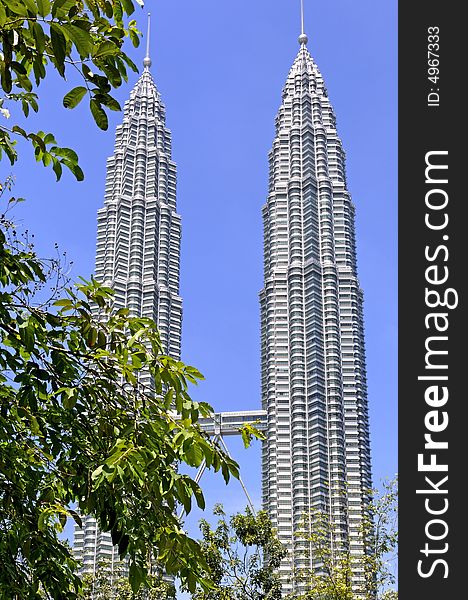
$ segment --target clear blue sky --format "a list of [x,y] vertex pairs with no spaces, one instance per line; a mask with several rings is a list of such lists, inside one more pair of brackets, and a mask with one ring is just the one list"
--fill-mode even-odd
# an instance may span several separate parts
[[[181,291],[184,300],[183,359],[199,368],[207,379],[193,395],[211,403],[218,410],[248,409],[260,406],[259,308],[257,295],[262,286],[262,234],[261,207],[267,195],[267,154],[274,136],[274,117],[280,103],[282,85],[298,49],[299,0],[238,0],[231,2],[215,0],[154,0],[136,14],[141,29],[146,29],[146,11],[152,10],[152,72],[167,108],[167,123],[173,134],[173,154],[178,166],[178,207],[183,219]],[[397,472],[396,426],[397,342],[397,123],[397,1],[376,2],[372,0],[305,0],[307,44],[324,76],[338,119],[338,127],[347,155],[348,184],[357,208],[358,271],[365,296],[365,321],[374,481]],[[15,193],[28,199],[16,212],[35,237],[38,250],[44,256],[51,256],[55,241],[74,263],[72,275],[88,277],[93,272],[97,210],[103,202],[106,157],[113,152],[114,130],[122,115],[112,112],[108,133],[98,131],[84,105],[70,113],[61,107],[61,96],[76,83],[65,84],[56,76],[41,88],[41,110],[27,126],[55,132],[58,142],[78,150],[86,181],[77,184],[67,173],[58,185],[51,170],[36,165],[27,147],[23,151],[24,158],[13,170],[17,180]],[[230,444],[255,503],[260,501],[260,474],[259,447],[244,452],[238,442]],[[229,512],[246,506],[239,484],[226,488],[219,477],[202,479],[210,502],[222,501]],[[117,92],[119,100],[125,100],[137,76],[132,74],[128,85]],[[144,42],[138,51],[129,50],[139,66],[144,55]],[[2,161],[2,179],[10,171]]]

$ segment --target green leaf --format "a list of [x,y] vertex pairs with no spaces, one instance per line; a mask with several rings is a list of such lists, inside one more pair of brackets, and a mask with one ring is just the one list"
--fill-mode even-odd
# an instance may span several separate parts
[[121,557],[125,556],[129,543],[130,539],[128,535],[124,534],[120,540],[118,544],[118,548],[119,554]]
[[27,74],[26,70],[22,64],[17,62],[18,61],[11,61],[10,63],[11,67],[17,74],[21,75],[25,75]]
[[100,465],[92,472],[91,477],[92,480],[95,480],[99,478],[103,471],[103,465]]
[[40,55],[39,55],[34,58],[33,65],[33,70],[37,86],[38,85],[39,85],[41,79],[44,79],[46,75],[45,67],[42,59]]
[[76,0],[55,0],[53,3],[51,13],[54,18],[56,17],[61,18],[67,15],[72,7],[76,5]]
[[129,36],[132,43],[135,48],[139,46],[140,40],[138,35],[134,30],[130,30],[129,32]]
[[31,92],[32,88],[32,84],[31,82],[27,76],[20,73],[17,73],[16,82],[15,81],[16,86],[22,88],[28,92]]
[[195,481],[191,480],[191,486],[199,508],[203,510],[205,509],[205,501],[203,493],[200,487]]
[[132,0],[122,0],[122,5],[125,12],[129,17],[134,12],[135,8],[133,4]]
[[128,56],[124,54],[122,57],[123,61],[135,72],[137,73],[138,72],[138,68],[134,62]]
[[73,409],[78,399],[77,390],[72,388],[66,388],[62,394],[62,402],[65,409],[69,410]]
[[70,515],[71,515],[75,522],[80,528],[83,526],[81,516],[75,511],[71,509],[68,510],[68,511]]
[[27,118],[29,114],[29,105],[26,100],[22,100],[22,107],[23,113]]
[[93,46],[93,41],[91,36],[88,32],[81,28],[71,24],[63,24],[62,27],[64,33],[74,44],[81,58],[85,58],[89,56],[92,50]]
[[36,0],[36,2],[40,16],[44,17],[50,14],[50,1],[48,0]]
[[32,352],[34,349],[35,340],[34,331],[34,327],[29,324],[28,325],[19,329],[20,336],[23,343],[25,347],[28,352]]
[[63,307],[71,307],[72,305],[72,301],[69,299],[59,299],[53,303],[54,306]]
[[28,15],[27,9],[22,2],[18,2],[15,0],[4,0],[4,2],[8,7],[15,15],[26,16]]
[[44,166],[48,166],[52,161],[52,157],[48,151],[44,152],[42,156],[42,161],[44,165]]
[[78,163],[78,156],[75,151],[69,148],[64,148],[56,146],[53,147],[49,149],[54,155],[62,157],[74,163]]
[[59,512],[58,518],[59,518],[60,527],[59,531],[63,531],[64,526],[65,527],[67,520],[67,514],[64,512]]
[[103,10],[104,10],[106,16],[110,19],[112,19],[114,12],[113,5],[120,5],[119,0],[114,0],[116,1],[110,2],[111,1],[103,2],[104,6]]
[[12,131],[26,138],[28,137],[28,135],[25,130],[18,126],[19,125],[15,125],[12,127]]
[[120,1],[117,1],[113,2],[113,14],[115,21],[116,25],[120,28],[123,27],[123,19],[122,21],[123,15],[122,6]]
[[41,131],[36,134],[32,133],[28,134],[28,138],[32,140],[34,145],[38,147],[41,151],[41,152],[45,152],[46,151],[46,147],[44,143],[43,139],[40,135]]
[[64,96],[63,101],[64,108],[71,109],[77,106],[81,101],[87,92],[86,87],[82,86],[77,86],[71,90]]
[[121,111],[121,107],[117,100],[116,100],[112,97],[108,95],[107,94],[104,98],[102,103],[108,108],[111,110],[116,111]]
[[37,97],[35,94],[29,97],[29,103],[30,105],[37,114],[38,111],[38,104],[36,100],[36,96]]
[[38,531],[44,531],[47,527],[47,521],[49,514],[45,511],[44,511],[39,515],[37,527],[38,526]]
[[190,491],[187,488],[186,482],[181,478],[176,486],[179,494],[179,499],[182,504],[187,515],[190,513],[192,504],[191,501]]
[[84,174],[82,170],[79,166],[80,165],[74,164],[76,165],[66,165],[68,166],[75,177],[77,181],[83,181],[84,179]]
[[40,24],[35,21],[32,25],[32,30],[36,45],[36,48],[39,54],[42,55],[45,49],[46,40],[45,39],[45,35],[43,30]]
[[48,133],[44,136],[43,140],[45,144],[57,143],[56,142],[56,141],[53,135],[54,134]]
[[129,568],[129,579],[133,594],[136,594],[141,586],[144,582],[144,577],[142,574],[141,569],[138,565],[131,561]]
[[55,62],[57,69],[63,78],[65,72],[64,67],[64,62],[66,54],[66,40],[64,35],[60,26],[54,23],[50,23],[50,32],[51,42],[55,59]]
[[94,119],[99,128],[103,130],[108,130],[108,119],[106,114],[101,105],[93,98],[90,101],[90,109]]
[[185,458],[190,465],[195,467],[199,467],[203,461],[204,457],[204,453],[198,444],[191,439],[184,442]]
[[225,462],[221,463],[221,471],[226,484],[229,482],[230,476],[229,470],[226,464],[224,463]]
[[120,48],[112,42],[106,40],[99,45],[93,53],[93,58],[101,58],[105,56],[113,56],[120,53]]
[[37,8],[35,3],[34,0],[23,0],[24,3],[32,14],[35,15],[37,14]]
[[94,347],[96,343],[98,335],[97,329],[93,327],[91,327],[88,333],[87,339],[87,343],[90,348]]
[[4,63],[2,68],[0,69],[1,71],[1,84],[3,89],[6,93],[10,93],[12,89],[12,83],[11,72],[8,66]]
[[58,181],[61,179],[63,168],[62,170],[62,166],[59,160],[54,158],[53,159],[53,170],[56,175],[56,181]]

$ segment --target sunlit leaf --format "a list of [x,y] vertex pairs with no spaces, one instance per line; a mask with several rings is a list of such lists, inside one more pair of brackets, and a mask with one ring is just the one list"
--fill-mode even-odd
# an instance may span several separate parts
[[106,114],[101,105],[93,98],[90,101],[90,109],[94,119],[99,128],[103,130],[107,130],[108,126],[108,119]]
[[64,96],[63,100],[63,104],[65,108],[71,109],[77,106],[83,98],[87,92],[86,87],[81,86],[77,86],[71,90]]

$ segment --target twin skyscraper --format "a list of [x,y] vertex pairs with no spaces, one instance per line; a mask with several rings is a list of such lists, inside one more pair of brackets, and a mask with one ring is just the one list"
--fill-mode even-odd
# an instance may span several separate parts
[[[295,535],[305,514],[313,508],[328,513],[336,533],[331,543],[348,547],[352,556],[359,557],[365,550],[360,534],[361,519],[368,506],[371,476],[362,301],[362,294],[357,277],[354,217],[354,206],[347,188],[344,151],[337,133],[335,116],[323,79],[307,47],[307,37],[303,32],[299,38],[299,51],[288,74],[276,120],[276,131],[269,157],[269,188],[263,210],[264,230],[264,286],[260,293],[262,406],[264,412],[266,439],[263,443],[262,462],[263,505],[289,552],[281,568],[284,594],[292,591],[293,585],[289,580],[292,570],[317,566],[305,542]],[[180,356],[182,309],[179,287],[181,222],[176,208],[176,167],[171,157],[171,135],[165,124],[165,108],[150,72],[151,61],[147,52],[143,72],[125,104],[123,122],[117,127],[114,154],[108,159],[104,207],[98,211],[96,279],[115,289],[115,305],[156,320],[166,352],[175,357]],[[93,572],[101,560],[118,560],[109,535],[98,531],[95,520],[89,517],[75,530],[74,553],[82,562],[84,572]],[[359,583],[359,568],[353,575]],[[254,399],[252,409],[259,408]]]

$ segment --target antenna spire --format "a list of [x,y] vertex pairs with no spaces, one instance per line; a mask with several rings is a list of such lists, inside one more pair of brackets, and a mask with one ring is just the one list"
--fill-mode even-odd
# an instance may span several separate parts
[[298,39],[300,45],[306,45],[308,41],[308,36],[305,34],[304,29],[304,0],[301,0],[301,33]]
[[146,44],[146,55],[144,59],[143,64],[145,69],[149,69],[151,66],[152,62],[149,54],[150,42],[150,19],[151,15],[152,14],[148,13],[147,27]]

